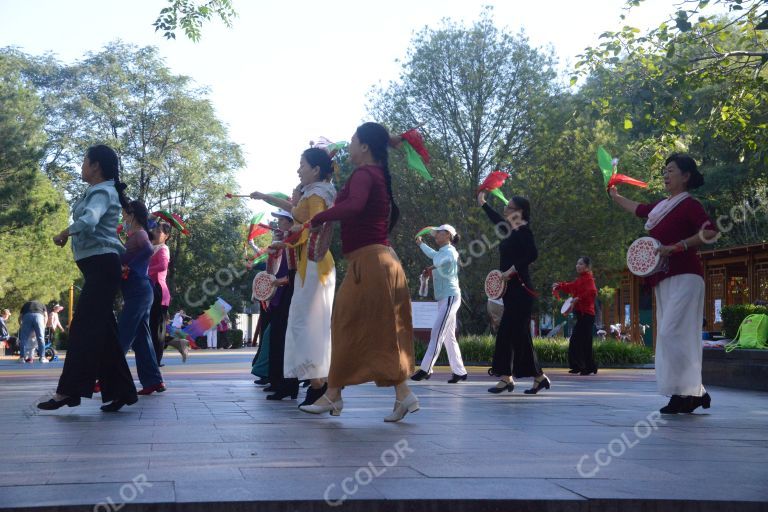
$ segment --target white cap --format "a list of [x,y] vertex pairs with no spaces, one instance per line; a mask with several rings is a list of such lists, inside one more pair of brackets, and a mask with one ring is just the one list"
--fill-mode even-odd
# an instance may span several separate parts
[[294,220],[291,213],[288,212],[282,209],[278,209],[278,210],[274,212],[273,211],[271,215],[274,217],[283,217],[288,219],[292,221]]
[[437,227],[433,229],[433,233],[437,231],[446,231],[450,234],[452,238],[456,236],[457,232],[455,228],[452,226],[448,224],[444,224],[442,225]]

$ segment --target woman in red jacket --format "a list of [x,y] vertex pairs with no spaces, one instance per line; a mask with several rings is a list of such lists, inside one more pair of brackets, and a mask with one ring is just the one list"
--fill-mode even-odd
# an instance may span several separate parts
[[597,374],[597,367],[593,357],[593,330],[595,318],[595,302],[597,295],[597,290],[591,268],[591,261],[589,257],[583,256],[577,261],[576,269],[579,276],[576,280],[569,282],[558,282],[553,285],[553,293],[563,291],[573,297],[574,305],[573,311],[577,317],[577,321],[572,333],[569,344],[569,359],[570,373],[584,375]]

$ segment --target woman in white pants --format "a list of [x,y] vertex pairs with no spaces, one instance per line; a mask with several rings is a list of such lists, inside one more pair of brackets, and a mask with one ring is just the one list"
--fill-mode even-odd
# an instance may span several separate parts
[[218,339],[217,326],[214,326],[206,332],[207,344],[207,349],[217,349]]
[[655,287],[657,332],[655,365],[659,394],[672,396],[669,403],[659,411],[664,414],[690,413],[700,406],[710,408],[711,398],[702,385],[702,353],[701,330],[704,307],[704,287],[703,270],[696,248],[706,243],[713,243],[717,238],[717,230],[701,204],[687,192],[704,184],[704,179],[692,157],[681,154],[674,154],[667,158],[662,174],[668,198],[651,204],[641,204],[621,196],[614,186],[608,191],[614,201],[628,211],[647,220],[645,227],[649,234],[661,243],[658,253],[668,259],[666,269],[649,277],[649,284]]
[[453,245],[459,241],[459,236],[453,226],[445,224],[434,229],[432,233],[439,248],[437,252],[423,242],[421,237],[416,238],[417,243],[426,256],[433,260],[433,274],[434,295],[438,303],[438,314],[431,332],[430,343],[422,360],[420,368],[410,379],[417,381],[430,378],[434,366],[444,344],[447,352],[452,372],[452,378],[447,382],[454,383],[467,380],[467,372],[464,366],[458,343],[455,335],[456,325],[456,316],[461,303],[461,295],[458,278],[458,253]]

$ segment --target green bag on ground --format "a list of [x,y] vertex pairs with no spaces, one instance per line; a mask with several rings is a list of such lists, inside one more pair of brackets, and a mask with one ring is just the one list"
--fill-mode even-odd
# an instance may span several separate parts
[[748,349],[768,349],[768,344],[765,343],[768,341],[768,315],[764,314],[751,314],[744,318],[740,325],[735,339],[725,347],[727,353],[737,348]]

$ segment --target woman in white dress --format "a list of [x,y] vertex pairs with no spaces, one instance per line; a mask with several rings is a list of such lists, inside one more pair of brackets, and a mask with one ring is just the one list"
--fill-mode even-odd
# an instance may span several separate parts
[[[292,301],[290,306],[285,343],[284,378],[289,379],[310,380],[311,386],[307,389],[306,400],[299,405],[312,404],[326,392],[331,356],[331,315],[335,290],[335,262],[329,251],[320,258],[314,257],[312,246],[319,235],[302,229],[302,225],[321,212],[333,206],[337,192],[330,180],[333,174],[331,157],[324,149],[314,147],[303,152],[298,171],[300,196],[291,211],[295,222],[294,232],[302,230],[297,242],[288,245],[296,250],[297,270]],[[283,207],[282,202],[269,198],[268,202]]]

